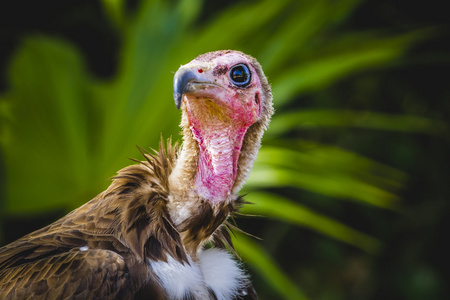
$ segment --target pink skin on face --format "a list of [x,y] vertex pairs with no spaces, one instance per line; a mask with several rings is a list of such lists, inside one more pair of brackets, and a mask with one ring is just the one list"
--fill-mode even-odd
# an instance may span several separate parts
[[[198,170],[196,175],[194,189],[200,196],[216,203],[227,199],[234,184],[237,172],[237,164],[246,130],[259,118],[261,108],[259,99],[261,88],[260,82],[253,68],[249,63],[244,61],[249,67],[252,73],[252,82],[245,88],[240,88],[233,85],[228,77],[228,72],[223,72],[236,64],[243,62],[241,56],[238,61],[228,58],[227,64],[218,64],[214,67],[199,68],[196,64],[196,70],[202,74],[202,84],[193,84],[192,90],[184,95],[183,99],[188,115],[191,130],[199,146]],[[220,68],[222,72],[216,72]]]

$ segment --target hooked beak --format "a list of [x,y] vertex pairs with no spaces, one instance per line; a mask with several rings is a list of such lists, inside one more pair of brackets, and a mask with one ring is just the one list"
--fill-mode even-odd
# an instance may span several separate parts
[[180,110],[183,95],[189,93],[193,93],[202,91],[206,91],[213,87],[220,88],[222,87],[211,81],[207,76],[204,71],[199,73],[198,69],[199,70],[207,69],[204,67],[194,67],[196,68],[188,67],[182,67],[175,73],[173,85],[173,95],[176,107]]
[[173,88],[173,95],[175,103],[175,104],[178,110],[181,106],[182,98],[183,94],[189,91],[189,83],[193,82],[197,82],[201,81],[199,77],[196,73],[196,72],[189,68],[185,68],[181,67],[176,73],[174,77]]

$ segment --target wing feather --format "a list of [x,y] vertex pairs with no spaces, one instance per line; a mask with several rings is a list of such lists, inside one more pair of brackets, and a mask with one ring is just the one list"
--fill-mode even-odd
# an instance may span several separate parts
[[44,258],[25,264],[5,269],[0,271],[0,298],[9,300],[22,299],[131,299],[130,278],[126,264],[122,256],[110,250],[73,250],[68,252]]

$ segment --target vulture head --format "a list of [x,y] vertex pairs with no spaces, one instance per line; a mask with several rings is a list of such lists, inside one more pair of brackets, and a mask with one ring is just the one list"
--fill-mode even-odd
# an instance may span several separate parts
[[187,64],[181,66],[175,74],[173,90],[175,104],[182,112],[183,147],[169,180],[170,190],[178,196],[207,201],[213,206],[232,202],[237,199],[237,195],[248,175],[258,152],[262,135],[273,113],[271,89],[259,63],[252,57],[241,52],[228,50],[202,54]]

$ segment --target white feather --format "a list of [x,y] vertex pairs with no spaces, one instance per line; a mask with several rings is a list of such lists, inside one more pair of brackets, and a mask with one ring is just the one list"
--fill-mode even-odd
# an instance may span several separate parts
[[207,286],[214,291],[218,300],[232,299],[237,293],[241,283],[245,280],[246,277],[244,273],[239,267],[237,262],[233,259],[229,253],[223,250],[213,248],[204,251],[199,254],[199,260],[200,268],[203,274],[204,279]]
[[196,295],[196,299],[207,299],[207,291],[203,283],[203,278],[200,269],[197,264],[192,263],[194,262],[189,257],[189,264],[186,263],[182,264],[170,256],[168,256],[167,262],[157,261],[150,261],[151,268],[159,278],[160,283],[166,291],[169,299],[183,299],[183,297],[189,294]]
[[157,261],[149,261],[150,268],[157,276],[162,287],[166,290],[169,299],[181,299],[188,294],[192,295],[197,299],[209,299],[208,289],[212,290],[215,294],[218,300],[225,300],[232,299],[237,293],[241,283],[245,281],[246,277],[236,261],[234,261],[230,254],[223,250],[213,248],[199,252],[198,257],[199,261],[195,262],[189,257],[189,264],[185,263],[183,264],[169,256],[167,262]]

